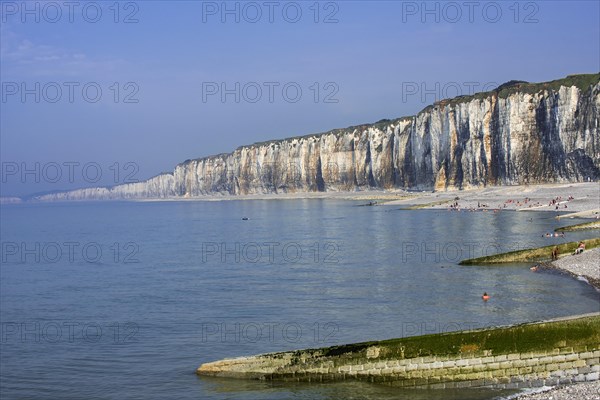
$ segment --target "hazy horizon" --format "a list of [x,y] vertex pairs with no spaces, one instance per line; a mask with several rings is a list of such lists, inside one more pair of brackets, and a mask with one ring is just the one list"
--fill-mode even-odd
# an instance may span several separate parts
[[2,196],[21,196],[41,192],[100,186],[111,186],[135,179],[143,180],[172,169],[183,160],[230,152],[239,146],[416,114],[435,100],[487,90],[511,80],[542,82],[600,70],[600,28],[597,22],[600,7],[597,2],[385,2],[156,2],[89,2],[2,2],[1,55],[2,94],[0,128],[2,167],[42,171],[48,176],[35,177],[36,173],[9,175],[3,169]]

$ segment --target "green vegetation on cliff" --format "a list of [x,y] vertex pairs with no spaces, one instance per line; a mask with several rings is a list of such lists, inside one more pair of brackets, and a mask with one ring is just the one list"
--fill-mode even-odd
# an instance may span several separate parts
[[465,95],[443,100],[435,104],[446,105],[455,105],[472,101],[473,100],[481,100],[496,94],[500,98],[504,99],[516,93],[523,93],[532,94],[539,93],[545,90],[558,91],[562,86],[566,87],[577,86],[582,92],[586,92],[592,86],[600,83],[600,73],[595,74],[586,74],[570,75],[564,78],[548,82],[536,83],[531,83],[524,81],[517,81],[515,80],[504,83],[494,90],[486,92],[479,92],[472,95]]
[[578,87],[582,91],[586,91],[593,85],[597,84],[600,80],[600,73],[596,74],[588,74],[570,75],[565,78],[543,83],[519,83],[505,87],[502,85],[497,89],[499,97],[505,98],[517,92],[528,93],[538,93],[544,90],[551,90],[555,91],[559,90],[561,86],[569,87],[574,86]]
[[338,136],[343,135],[357,131],[361,132],[364,130],[371,128],[382,130],[387,129],[390,125],[394,125],[404,121],[412,120],[415,116],[406,116],[391,120],[389,119],[383,119],[374,123],[368,123],[359,125],[351,126],[344,128],[339,128],[324,132],[298,136],[295,136],[282,139],[274,139],[261,142],[257,142],[250,145],[241,146],[237,149],[248,147],[255,147],[267,145],[277,145],[283,142],[294,140],[298,140],[314,138],[316,140],[318,137],[326,135],[334,135]]

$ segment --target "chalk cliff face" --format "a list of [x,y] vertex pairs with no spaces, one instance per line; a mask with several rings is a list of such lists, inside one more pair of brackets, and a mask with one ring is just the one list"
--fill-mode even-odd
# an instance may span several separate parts
[[424,109],[417,116],[336,130],[325,133],[242,146],[231,153],[190,160],[178,165],[172,173],[161,174],[146,181],[107,188],[83,189],[40,196],[41,200],[165,198],[193,197],[220,194],[240,195],[245,194],[402,188],[407,189],[446,190],[495,185],[527,184],[553,182],[573,182],[600,178],[600,74],[571,76],[561,80],[540,84],[510,82],[493,91],[441,101]]

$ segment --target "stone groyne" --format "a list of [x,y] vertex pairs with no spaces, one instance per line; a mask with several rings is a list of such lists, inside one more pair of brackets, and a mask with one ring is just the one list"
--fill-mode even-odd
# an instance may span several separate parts
[[203,364],[196,370],[199,375],[247,379],[321,382],[326,381],[359,380],[371,382],[382,382],[404,387],[418,387],[441,388],[489,386],[507,388],[514,388],[563,384],[575,382],[599,380],[600,370],[600,313],[505,327],[419,336],[322,348],[275,353],[217,361]]
[[[541,261],[550,261],[552,250],[557,247],[558,257],[571,256],[577,248],[580,241],[570,242],[557,244],[534,248],[514,251],[510,252],[495,254],[487,256],[463,260],[458,265],[484,265],[534,262]],[[585,244],[587,250],[600,247],[600,237],[581,240]]]

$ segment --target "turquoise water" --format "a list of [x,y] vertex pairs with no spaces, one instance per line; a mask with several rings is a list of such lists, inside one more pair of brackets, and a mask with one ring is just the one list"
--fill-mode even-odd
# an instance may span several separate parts
[[[459,259],[588,237],[591,233],[570,233],[566,238],[544,239],[542,234],[568,222],[556,221],[550,213],[459,213],[443,211],[403,211],[388,207],[358,207],[355,202],[327,200],[24,204],[1,207],[2,263],[0,269],[1,352],[0,398],[48,398],[315,399],[358,398],[487,399],[506,393],[489,390],[435,391],[391,389],[385,386],[353,382],[329,384],[291,384],[237,381],[196,377],[194,371],[201,363],[234,356],[515,323],[596,311],[600,308],[599,293],[584,283],[557,273],[532,273],[526,264],[497,267],[459,267]],[[488,303],[479,299],[484,290],[493,296]]]

